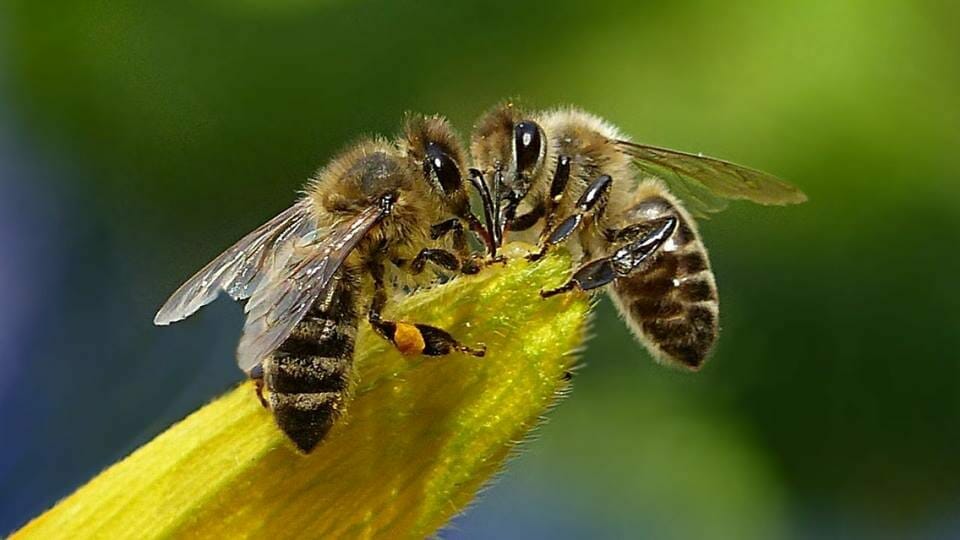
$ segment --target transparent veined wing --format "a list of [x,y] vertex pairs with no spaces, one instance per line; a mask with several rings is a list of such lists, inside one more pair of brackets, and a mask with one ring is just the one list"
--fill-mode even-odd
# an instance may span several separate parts
[[642,171],[666,181],[670,186],[696,213],[701,214],[716,212],[726,207],[726,200],[746,200],[767,205],[781,205],[801,203],[807,200],[806,195],[796,187],[770,174],[715,158],[626,141],[614,141],[621,151],[633,158],[634,164]]
[[316,301],[328,292],[328,287],[336,283],[335,275],[345,260],[364,236],[387,212],[383,207],[369,207],[355,217],[333,227],[313,243],[298,247],[284,267],[276,269],[253,293],[245,308],[247,316],[237,353],[237,360],[240,368],[248,372],[282,344]]
[[284,264],[296,244],[317,232],[309,200],[303,199],[244,237],[205,266],[176,290],[156,314],[154,321],[155,325],[165,325],[187,318],[203,306],[213,301],[221,291],[226,291],[235,301],[248,298],[274,266]]
[[294,245],[315,233],[316,226],[312,215],[310,202],[305,199],[298,202],[244,237],[205,266],[176,290],[156,314],[154,324],[165,325],[187,318],[203,306],[213,301],[221,291],[226,291],[234,300],[241,300],[249,297],[273,266],[283,264],[290,255]]

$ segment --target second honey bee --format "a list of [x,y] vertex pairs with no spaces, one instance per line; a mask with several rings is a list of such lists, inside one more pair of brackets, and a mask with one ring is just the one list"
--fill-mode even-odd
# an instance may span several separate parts
[[279,426],[302,452],[309,452],[320,442],[345,409],[349,397],[355,336],[364,308],[371,327],[405,353],[437,356],[455,352],[483,356],[483,348],[463,345],[444,330],[429,325],[386,320],[382,316],[392,275],[398,272],[419,274],[429,262],[449,271],[476,272],[480,266],[469,253],[464,231],[468,228],[489,241],[489,232],[470,211],[469,193],[463,179],[464,153],[454,132],[443,118],[412,116],[407,119],[402,135],[397,140],[370,139],[356,144],[324,167],[306,187],[303,198],[255,231],[251,232],[184,283],[156,314],[155,323],[161,326],[186,318],[224,291],[236,300],[245,300],[246,320],[237,353],[238,365],[255,380],[262,403],[271,409]]
[[549,250],[575,236],[584,261],[563,287],[541,293],[545,297],[573,290],[591,290],[609,285],[611,298],[637,338],[660,361],[693,370],[699,369],[713,348],[718,335],[719,300],[714,275],[693,215],[674,193],[681,196],[696,214],[703,215],[723,209],[728,199],[744,199],[763,204],[794,204],[807,199],[800,190],[766,173],[712,158],[630,142],[615,126],[576,108],[527,113],[507,102],[490,109],[475,125],[470,147],[476,168],[472,173],[491,184],[497,224],[490,233],[498,245],[509,232],[539,228],[539,251],[529,257],[536,260]]

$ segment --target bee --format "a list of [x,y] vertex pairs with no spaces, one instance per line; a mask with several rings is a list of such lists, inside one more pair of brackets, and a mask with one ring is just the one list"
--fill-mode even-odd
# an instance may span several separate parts
[[801,203],[807,199],[799,189],[768,174],[714,158],[630,142],[616,127],[594,115],[572,108],[526,113],[508,101],[492,108],[476,122],[470,143],[475,167],[471,173],[485,183],[492,177],[492,202],[497,222],[490,235],[499,244],[506,233],[539,229],[538,250],[527,257],[532,260],[540,259],[548,250],[576,236],[575,246],[581,251],[582,263],[561,288],[541,292],[543,298],[574,290],[590,291],[608,285],[610,296],[633,333],[658,362],[697,371],[709,356],[718,336],[719,296],[709,257],[694,219],[724,209],[728,200],[743,199],[762,204],[779,205]]
[[237,351],[238,366],[254,379],[260,402],[271,410],[279,427],[303,453],[308,453],[319,443],[345,410],[350,391],[354,344],[362,309],[375,331],[405,354],[446,355],[454,351],[483,357],[484,347],[466,347],[444,330],[429,325],[387,320],[381,314],[387,301],[387,288],[400,273],[419,275],[430,262],[444,271],[472,273],[480,269],[475,257],[471,255],[464,230],[470,230],[489,243],[489,232],[470,210],[470,196],[463,178],[464,152],[454,131],[444,118],[409,115],[400,136],[392,142],[378,137],[361,141],[340,154],[314,176],[297,202],[226,250],[177,289],[157,313],[154,323],[161,326],[184,319],[215,299],[222,290],[238,301],[245,301],[246,320]]

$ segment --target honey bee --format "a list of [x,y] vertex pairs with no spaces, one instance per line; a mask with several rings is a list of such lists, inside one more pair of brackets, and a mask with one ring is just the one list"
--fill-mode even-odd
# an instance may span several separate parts
[[386,320],[382,316],[391,279],[399,272],[420,274],[429,262],[447,271],[478,272],[479,264],[468,250],[465,227],[490,244],[490,234],[470,210],[470,196],[462,175],[465,154],[455,133],[444,118],[410,115],[400,136],[392,142],[379,138],[363,140],[336,157],[310,180],[301,199],[225,251],[183,284],[160,309],[153,322],[160,326],[184,319],[225,291],[235,300],[245,301],[246,320],[237,352],[238,365],[255,381],[260,402],[271,410],[279,427],[303,453],[310,453],[344,412],[350,391],[354,343],[362,308],[367,307],[367,319],[377,333],[406,354],[444,355],[454,351],[482,357],[484,346],[468,347],[442,329],[423,324]]
[[800,190],[768,174],[714,158],[630,142],[616,127],[593,115],[574,108],[526,113],[511,103],[502,103],[484,114],[475,125],[471,143],[475,174],[485,183],[492,177],[492,202],[497,223],[490,234],[498,245],[508,231],[529,231],[542,222],[538,237],[539,250],[528,257],[534,261],[575,234],[583,262],[563,287],[541,292],[543,298],[573,290],[590,291],[610,284],[609,294],[636,337],[659,362],[697,371],[709,355],[718,336],[719,299],[714,275],[693,214],[702,217],[725,208],[728,199],[743,199],[762,204],[785,205],[807,200]]

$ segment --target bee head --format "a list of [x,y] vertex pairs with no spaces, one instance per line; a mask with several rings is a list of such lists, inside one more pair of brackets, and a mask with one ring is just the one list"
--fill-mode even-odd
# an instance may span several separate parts
[[464,154],[456,133],[445,118],[438,116],[411,115],[406,118],[403,137],[400,143],[410,157],[422,171],[424,179],[432,191],[442,199],[453,214],[462,217],[469,212],[469,195],[464,186],[463,167],[463,158]]
[[502,239],[502,232],[514,218],[518,207],[530,191],[535,179],[542,169],[546,159],[547,147],[543,130],[534,120],[525,117],[510,101],[496,106],[484,115],[475,125],[471,148],[479,170],[487,177],[492,189],[498,230],[494,236]]

